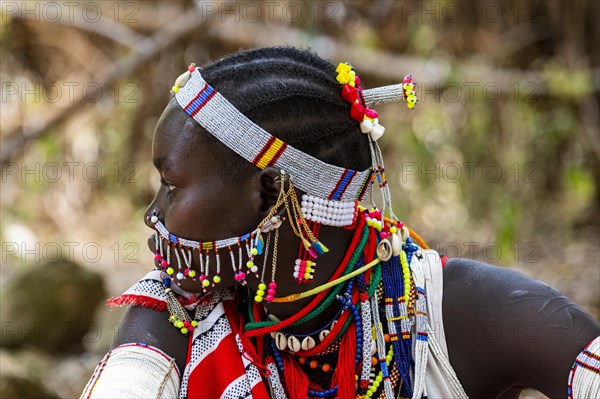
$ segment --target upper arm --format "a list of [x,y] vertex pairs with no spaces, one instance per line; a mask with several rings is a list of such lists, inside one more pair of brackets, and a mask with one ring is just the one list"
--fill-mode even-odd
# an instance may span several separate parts
[[473,397],[494,396],[513,386],[532,387],[551,397],[562,397],[566,395],[569,370],[576,356],[589,342],[600,334],[600,324],[582,309],[547,284],[534,280],[514,271],[463,259],[454,259],[447,263],[444,273],[443,317],[450,359],[467,392]]
[[146,308],[137,306],[130,306],[125,313],[119,324],[113,344],[113,347],[127,343],[144,343],[159,348],[174,359],[180,371],[184,371],[188,346],[188,336],[185,336],[168,321],[169,313],[165,311],[161,312]]

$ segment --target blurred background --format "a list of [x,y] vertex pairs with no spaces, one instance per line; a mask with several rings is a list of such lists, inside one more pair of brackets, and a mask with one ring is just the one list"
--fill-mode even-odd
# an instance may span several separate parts
[[[397,215],[426,239],[430,246],[451,257],[461,256],[512,268],[554,286],[597,318],[600,314],[600,136],[599,132],[600,66],[600,7],[596,1],[380,1],[142,1],[74,1],[64,2],[2,1],[0,10],[1,124],[1,298],[2,336],[0,354],[1,397],[37,398],[78,397],[91,373],[112,342],[122,310],[108,310],[103,301],[122,292],[152,268],[152,256],[144,243],[150,231],[143,224],[142,216],[160,182],[150,160],[153,131],[176,77],[192,62],[201,65],[237,50],[264,46],[289,45],[311,49],[334,64],[348,60],[357,68],[365,88],[400,82],[406,73],[414,73],[421,103],[411,112],[399,103],[377,107],[387,133],[381,141]],[[522,397],[544,397],[530,391]]]

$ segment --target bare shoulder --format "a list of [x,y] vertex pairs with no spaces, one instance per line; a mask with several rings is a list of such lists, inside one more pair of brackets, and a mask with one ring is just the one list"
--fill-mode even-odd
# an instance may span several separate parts
[[175,359],[177,365],[182,373],[184,370],[188,346],[188,339],[169,323],[168,319],[170,314],[166,311],[156,311],[152,309],[136,306],[130,306],[121,320],[113,343],[113,347],[126,343],[143,343],[157,347]]
[[446,265],[444,272],[443,315],[450,360],[470,397],[497,397],[510,390],[521,387],[532,387],[551,397],[565,396],[569,370],[576,356],[589,342],[600,334],[600,324],[590,315],[555,289],[542,282],[530,278],[512,270],[465,259],[452,259]]

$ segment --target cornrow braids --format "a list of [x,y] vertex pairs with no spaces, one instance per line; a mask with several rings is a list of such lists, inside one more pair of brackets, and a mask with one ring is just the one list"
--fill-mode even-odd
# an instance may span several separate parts
[[[291,47],[271,47],[233,53],[202,68],[202,76],[241,112],[268,132],[290,145],[327,163],[355,170],[366,170],[371,164],[367,135],[361,133],[359,125],[350,118],[350,106],[341,96],[340,84],[336,80],[335,66],[312,52]],[[223,145],[223,156],[234,157],[240,163],[248,163]],[[200,126],[196,125],[203,135],[211,135]],[[240,165],[240,171],[249,169]]]

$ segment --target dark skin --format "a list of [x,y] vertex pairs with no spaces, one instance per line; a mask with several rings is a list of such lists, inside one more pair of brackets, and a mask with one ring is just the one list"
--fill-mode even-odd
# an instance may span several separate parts
[[[446,265],[444,272],[443,315],[450,361],[470,398],[516,398],[524,387],[535,388],[551,398],[566,397],[569,370],[575,358],[585,345],[600,334],[600,324],[578,306],[547,285],[510,270],[464,259],[452,259]],[[202,241],[238,236],[253,230],[266,215],[275,202],[279,192],[279,171],[273,167],[261,171],[249,168],[247,178],[233,182],[226,178],[227,162],[217,141],[204,132],[199,139],[196,123],[172,101],[167,107],[157,126],[153,144],[153,158],[163,181],[155,199],[148,208],[147,215],[157,212],[169,231],[181,237]],[[278,285],[277,297],[321,285],[328,280],[343,256],[352,235],[351,231],[323,226],[318,237],[331,249],[327,255],[320,257],[314,283],[300,286],[293,281],[291,269],[299,243],[285,222],[281,229],[276,278]],[[169,314],[140,307],[132,307],[127,310],[115,339],[114,346],[129,342],[143,342],[160,348],[174,358],[180,370],[184,370],[188,339],[167,321]],[[309,299],[288,304],[265,304],[266,308],[283,320],[308,304]],[[338,311],[333,307],[312,323],[301,326],[294,331],[299,333],[313,331],[325,325]],[[234,285],[231,265],[223,263],[221,288]],[[182,288],[198,293],[201,287],[187,279],[182,282]],[[249,278],[250,291],[257,290],[257,278]]]

